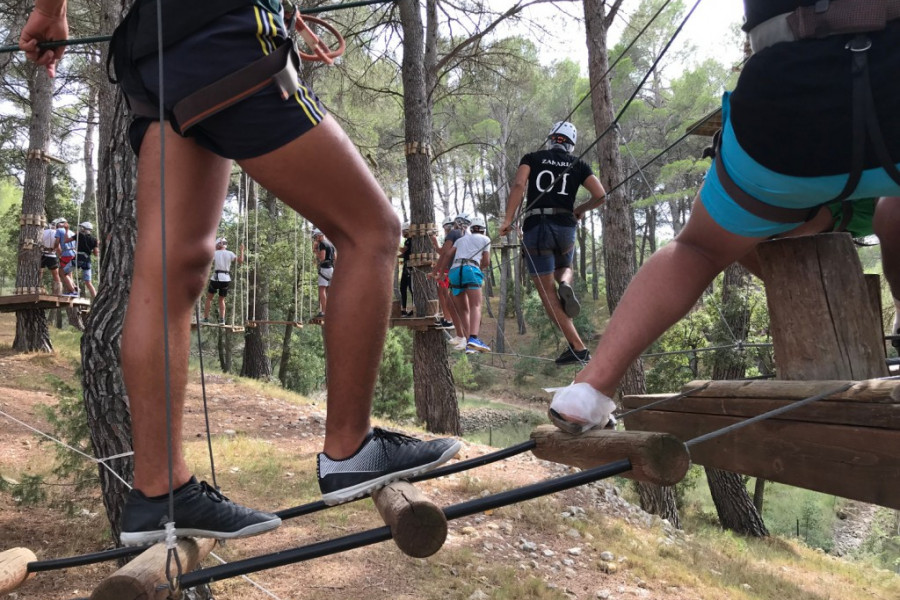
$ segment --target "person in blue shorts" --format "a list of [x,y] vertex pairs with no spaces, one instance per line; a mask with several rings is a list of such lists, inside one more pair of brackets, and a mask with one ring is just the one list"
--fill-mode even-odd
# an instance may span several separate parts
[[[572,286],[573,278],[572,264],[574,256],[577,222],[589,211],[601,206],[606,196],[603,186],[588,164],[572,154],[577,140],[577,130],[573,124],[565,121],[553,124],[548,137],[548,148],[527,154],[521,160],[509,193],[505,218],[500,228],[500,236],[511,232],[513,222],[524,199],[522,215],[523,222],[522,253],[547,315],[563,334],[568,346],[555,361],[557,365],[584,364],[590,359],[590,353],[578,333],[573,320],[580,312],[580,306]],[[591,193],[591,198],[579,206],[575,207],[575,196],[582,185]]]
[[[627,367],[670,326],[687,313],[717,274],[772,236],[785,234],[821,214],[820,208],[830,203],[880,197],[874,211],[873,230],[880,240],[884,273],[895,298],[900,296],[900,172],[900,77],[900,5],[866,0],[745,0],[745,26],[755,53],[744,66],[735,90],[723,97],[723,132],[714,165],[710,169],[686,225],[674,241],[661,248],[636,274],[612,316],[590,363],[576,375],[574,384],[555,392],[549,415],[561,429],[576,432],[605,425],[614,406],[610,399]],[[877,10],[862,11],[864,5]]]
[[469,227],[469,232],[458,237],[449,251],[441,257],[441,261],[436,267],[436,272],[441,272],[449,265],[448,279],[458,320],[465,336],[465,351],[469,353],[490,351],[490,347],[479,338],[482,310],[482,288],[484,280],[483,270],[490,264],[491,239],[485,235],[486,223],[482,217],[474,217],[459,225]]
[[[234,161],[253,179],[318,226],[341,252],[342,267],[333,280],[324,334],[327,341],[328,405],[324,451],[318,455],[317,471],[324,502],[331,504],[348,501],[394,480],[435,467],[457,453],[459,441],[443,438],[426,442],[371,427],[370,409],[389,318],[392,274],[400,225],[392,207],[352,142],[297,73],[299,58],[287,36],[280,0],[137,0],[114,34],[110,49],[116,77],[134,115],[128,134],[137,156],[137,247],[153,249],[161,245],[161,159],[165,169],[165,222],[168,324],[163,324],[163,267],[160,251],[138,252],[122,338],[122,366],[133,424],[134,486],[124,506],[121,541],[130,545],[164,540],[169,484],[164,378],[164,330],[168,325],[173,439],[181,441],[192,307],[203,290]],[[280,525],[278,516],[240,506],[192,476],[179,443],[174,445],[172,473],[175,486],[175,533],[222,539],[259,534]],[[37,0],[19,39],[20,48],[52,76],[64,48],[39,49],[38,42],[67,39],[66,0]],[[160,98],[164,98],[164,121],[159,122]],[[157,32],[158,13],[164,25]]]

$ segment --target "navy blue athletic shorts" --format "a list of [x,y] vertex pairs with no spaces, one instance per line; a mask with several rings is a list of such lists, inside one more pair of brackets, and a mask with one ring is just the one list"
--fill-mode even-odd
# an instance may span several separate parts
[[[211,24],[166,48],[164,55],[164,103],[169,112],[179,100],[259,59],[275,50],[285,40],[284,16],[254,6],[239,9],[214,20]],[[267,86],[255,94],[191,127],[186,134],[203,147],[225,158],[242,159],[257,157],[277,149],[307,132],[324,119],[326,111],[312,90],[301,80],[296,92],[284,101],[275,85]],[[137,71],[143,85],[156,102],[159,94],[158,60],[155,54],[137,62]],[[139,117],[132,122],[129,133],[132,147],[137,154],[144,135],[154,119]]]
[[574,255],[576,232],[576,226],[560,225],[547,218],[542,218],[538,224],[524,230],[522,242],[523,248],[523,254],[528,271],[533,276],[539,276],[549,274],[559,269],[567,268],[572,265]]

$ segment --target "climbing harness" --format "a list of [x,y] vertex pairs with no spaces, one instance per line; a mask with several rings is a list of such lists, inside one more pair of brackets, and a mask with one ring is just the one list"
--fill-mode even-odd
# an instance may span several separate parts
[[787,42],[845,34],[856,34],[845,47],[851,53],[852,99],[852,118],[851,164],[845,186],[836,197],[809,208],[787,208],[769,204],[747,193],[738,186],[727,172],[722,157],[720,139],[715,158],[716,173],[729,197],[745,210],[768,221],[779,223],[796,223],[810,221],[823,206],[837,202],[843,202],[843,217],[836,231],[843,231],[852,217],[852,202],[847,199],[856,189],[863,173],[867,138],[881,166],[894,181],[900,184],[900,173],[889,155],[877,116],[871,87],[868,53],[873,43],[867,33],[883,30],[888,22],[900,18],[900,0],[859,0],[851,3],[847,0],[820,0],[813,6],[805,6],[765,21],[750,31],[751,41],[756,39],[755,52],[778,42]]

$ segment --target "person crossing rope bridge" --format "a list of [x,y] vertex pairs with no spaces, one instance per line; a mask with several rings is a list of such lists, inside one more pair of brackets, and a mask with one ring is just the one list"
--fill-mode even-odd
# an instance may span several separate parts
[[[567,348],[556,360],[557,365],[584,363],[590,359],[590,354],[575,327],[573,320],[581,310],[572,286],[573,278],[572,264],[574,255],[577,222],[588,212],[602,205],[606,195],[604,188],[588,164],[572,155],[577,139],[577,130],[572,123],[562,121],[554,124],[548,134],[549,148],[527,154],[522,158],[509,194],[505,218],[500,230],[500,236],[510,232],[523,200],[527,197],[523,213],[523,253],[525,261],[548,317],[561,330],[567,341]],[[576,192],[583,185],[591,194],[591,199],[579,206],[574,206]]]
[[[233,504],[217,490],[195,479],[185,461],[181,443],[192,309],[204,285],[234,159],[254,179],[290,206],[318,224],[342,252],[342,270],[334,280],[329,312],[334,317],[325,328],[329,378],[325,443],[318,457],[318,481],[326,504],[349,501],[391,481],[433,468],[455,456],[460,444],[451,438],[423,441],[370,427],[370,408],[389,317],[392,270],[400,228],[390,204],[355,147],[308,86],[298,77],[295,70],[183,131],[170,118],[178,101],[258,60],[281,53],[294,64],[292,44],[286,36],[281,3],[275,0],[225,0],[213,3],[177,0],[138,0],[116,30],[111,50],[116,76],[130,104],[160,105],[158,113],[136,112],[128,133],[137,157],[137,244],[163,252],[138,252],[122,337],[122,367],[133,425],[134,484],[123,509],[121,542],[138,545],[165,540],[167,523],[178,534],[226,539],[258,534],[279,526],[279,516]],[[67,39],[66,0],[38,0],[20,35],[20,49],[53,76],[64,49],[41,50],[39,42]],[[368,292],[364,295],[353,293],[358,285]],[[157,16],[165,21],[157,32]]]
[[223,237],[216,240],[216,248],[213,260],[213,274],[210,279],[205,302],[202,323],[208,323],[213,297],[218,293],[218,303],[219,325],[226,325],[226,299],[232,281],[230,272],[232,263],[236,261],[240,266],[244,260],[244,245],[239,245],[239,254],[237,255],[227,249],[227,239]]
[[688,222],[675,240],[656,252],[637,273],[614,312],[590,363],[575,378],[575,383],[556,392],[550,406],[561,428],[576,432],[606,423],[611,397],[628,366],[670,326],[687,313],[716,275],[770,237],[796,229],[815,216],[823,205],[881,197],[874,212],[874,230],[880,241],[884,273],[895,299],[900,293],[900,132],[900,84],[894,75],[900,66],[900,2],[893,0],[745,0],[746,29],[754,51],[741,74],[735,90],[723,96],[723,132],[715,161],[695,202]]

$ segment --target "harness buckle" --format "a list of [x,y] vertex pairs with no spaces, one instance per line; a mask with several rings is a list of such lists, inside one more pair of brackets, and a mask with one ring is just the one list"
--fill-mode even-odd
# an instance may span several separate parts
[[818,14],[822,14],[828,10],[830,4],[830,0],[817,0],[815,4],[814,12]]
[[845,45],[845,49],[855,53],[867,52],[872,46],[871,38],[864,34],[858,34]]

